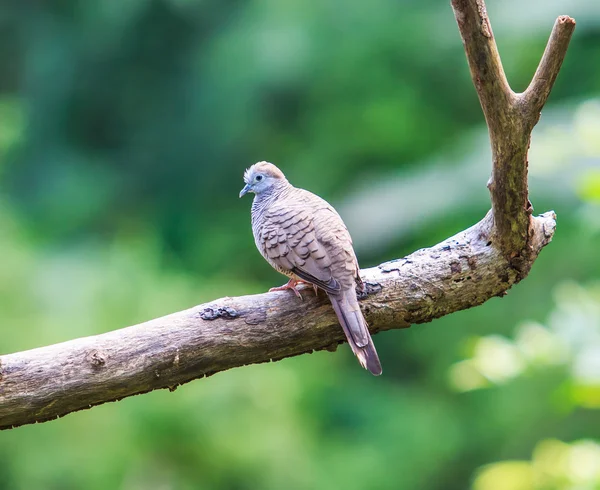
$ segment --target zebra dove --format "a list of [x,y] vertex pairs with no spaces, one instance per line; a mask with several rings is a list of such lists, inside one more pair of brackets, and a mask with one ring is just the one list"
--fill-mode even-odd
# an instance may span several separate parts
[[244,178],[245,185],[240,194],[240,198],[249,192],[255,193],[251,213],[253,234],[257,248],[271,266],[290,278],[287,284],[269,291],[291,289],[297,296],[301,297],[296,287],[298,283],[307,283],[326,292],[353,352],[363,367],[375,375],[381,375],[382,368],[365,320],[358,304],[356,286],[363,287],[359,272],[359,265],[353,249],[350,235],[340,216],[331,205],[311,192],[292,186],[278,167],[268,162],[258,162],[245,171]]

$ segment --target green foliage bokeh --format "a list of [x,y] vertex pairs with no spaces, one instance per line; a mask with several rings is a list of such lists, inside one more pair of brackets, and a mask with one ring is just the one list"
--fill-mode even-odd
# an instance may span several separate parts
[[[261,159],[278,164],[292,182],[350,210],[363,190],[379,193],[387,179],[408,176],[417,183],[447,185],[448,195],[405,197],[385,205],[410,210],[417,223],[386,222],[386,238],[360,239],[359,258],[366,267],[434,243],[480,219],[489,207],[484,182],[460,177],[459,163],[474,153],[482,168],[490,165],[485,148],[471,135],[482,130],[483,120],[450,7],[444,2],[275,1],[111,0],[1,3],[0,13],[0,355],[124,327],[219,297],[259,292],[284,280],[268,267],[255,250],[249,226],[249,200],[237,199],[244,168]],[[504,298],[412,329],[382,333],[374,338],[384,365],[384,377],[374,378],[361,370],[347,348],[231,371],[185,385],[173,393],[156,392],[77,413],[60,420],[0,433],[0,490],[92,489],[328,489],[551,490],[600,488],[600,452],[600,369],[575,347],[555,364],[530,364],[510,340],[524,320],[537,322],[562,345],[566,335],[552,326],[560,316],[567,331],[585,327],[599,345],[600,315],[594,308],[598,280],[600,121],[600,42],[600,17],[594,0],[566,1],[560,12],[540,1],[504,2],[489,0],[488,6],[509,79],[515,90],[524,90],[535,68],[557,14],[577,15],[578,28],[547,108],[554,117],[534,136],[531,155],[532,199],[537,211],[557,210],[558,232],[527,278]],[[486,362],[498,354],[500,369],[516,362],[521,368],[496,379],[481,366],[481,345],[488,345]],[[586,454],[588,474],[565,463],[574,454]],[[459,178],[454,190],[439,175],[455,169]],[[450,198],[452,191],[478,197],[466,202]],[[419,218],[425,205],[435,209],[434,218]],[[360,223],[349,231],[361,235]]]

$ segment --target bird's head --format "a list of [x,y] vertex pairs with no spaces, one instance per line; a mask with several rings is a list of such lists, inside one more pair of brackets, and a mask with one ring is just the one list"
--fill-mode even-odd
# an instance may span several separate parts
[[253,165],[244,172],[244,179],[245,185],[239,195],[240,198],[249,192],[260,194],[270,190],[283,184],[287,184],[287,180],[279,168],[272,164],[264,161]]

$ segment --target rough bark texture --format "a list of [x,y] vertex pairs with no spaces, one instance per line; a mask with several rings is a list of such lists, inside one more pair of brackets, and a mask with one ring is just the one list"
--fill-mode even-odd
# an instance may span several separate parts
[[[312,289],[303,289],[303,302],[290,291],[221,299],[139,325],[99,335],[0,357],[0,429],[47,420],[84,408],[161,388],[173,388],[183,383],[228,369],[254,363],[267,362],[324,349],[333,351],[345,338],[324,292],[316,298]],[[518,274],[491,243],[492,221],[489,214],[482,222],[431,248],[420,250],[408,256],[361,271],[368,288],[362,306],[373,333],[430,321],[450,313],[478,305],[490,298],[502,294],[515,283]],[[548,213],[534,219],[533,250],[536,255],[551,239],[555,226],[554,213]]]
[[576,22],[568,16],[558,17],[539,66],[530,85],[524,93],[518,94],[512,91],[506,78],[485,5],[484,0],[452,0],[452,5],[465,49],[474,85],[477,91],[489,131],[493,161],[492,175],[488,184],[491,195],[493,215],[495,224],[494,241],[522,277],[526,276],[532,264],[530,246],[532,206],[528,199],[527,173],[528,167],[527,155],[530,143],[531,131],[539,119],[541,110],[547,99],[564,59]]
[[[301,302],[290,291],[222,299],[145,323],[108,333],[23,352],[0,356],[0,429],[50,420],[75,411],[160,388],[173,389],[183,383],[224,370],[249,364],[273,361],[321,349],[334,350],[345,337],[324,294],[317,298],[307,289]],[[518,95],[511,91],[504,75],[483,0],[453,0],[453,6],[475,83],[489,128],[494,158],[491,184],[492,211],[478,224],[435,246],[361,272],[368,287],[362,305],[372,333],[429,321],[453,312],[479,305],[491,297],[503,295],[511,286],[526,276],[541,249],[551,240],[555,227],[555,216],[552,212],[533,218],[527,196],[527,152],[531,132],[558,72],[575,22],[567,16],[559,17],[536,76],[525,93]]]

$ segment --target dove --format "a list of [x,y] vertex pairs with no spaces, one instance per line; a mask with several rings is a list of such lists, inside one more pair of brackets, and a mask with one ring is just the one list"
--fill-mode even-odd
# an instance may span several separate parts
[[315,287],[315,294],[320,288],[327,294],[352,350],[362,366],[374,375],[380,375],[382,371],[380,361],[358,302],[356,288],[364,286],[359,274],[360,270],[349,233],[342,219],[333,207],[320,197],[306,190],[294,187],[277,166],[267,162],[258,162],[244,172],[245,185],[239,194],[240,198],[249,192],[255,194],[251,210],[252,229],[256,246],[268,263],[276,270],[290,278],[284,286],[270,289],[270,291],[291,290],[301,298],[296,286],[300,283],[307,283]]

